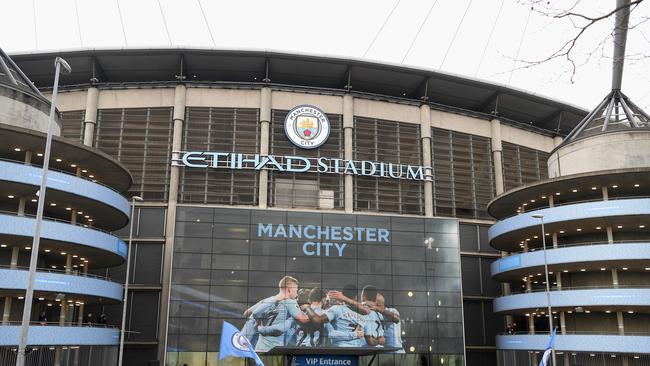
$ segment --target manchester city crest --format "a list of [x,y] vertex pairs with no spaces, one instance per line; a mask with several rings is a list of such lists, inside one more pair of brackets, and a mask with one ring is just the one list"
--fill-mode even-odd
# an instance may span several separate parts
[[249,345],[249,343],[244,336],[243,336],[238,332],[237,332],[233,334],[231,341],[233,346],[238,349],[242,351],[248,351],[250,350]]
[[301,105],[294,108],[288,112],[284,122],[285,133],[290,141],[295,145],[304,149],[313,149],[319,147],[328,139],[330,132],[330,126],[329,121],[325,113],[318,108],[310,105]]

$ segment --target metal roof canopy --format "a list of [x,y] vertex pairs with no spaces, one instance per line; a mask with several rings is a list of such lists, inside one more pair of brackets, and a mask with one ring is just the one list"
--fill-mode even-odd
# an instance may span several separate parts
[[434,70],[361,60],[261,50],[230,50],[170,48],[166,49],[94,49],[40,52],[11,55],[13,59],[39,89],[51,88],[53,82],[52,61],[57,56],[65,58],[72,67],[72,73],[61,78],[61,86],[68,89],[93,84],[103,85],[148,83],[157,84],[184,82],[189,83],[230,83],[243,86],[260,87],[265,85],[328,89],[334,92],[347,91],[415,103],[425,102],[438,109],[453,110],[486,119],[494,118],[495,112],[503,122],[549,134],[565,136],[587,115],[588,111],[556,100],[506,86]]

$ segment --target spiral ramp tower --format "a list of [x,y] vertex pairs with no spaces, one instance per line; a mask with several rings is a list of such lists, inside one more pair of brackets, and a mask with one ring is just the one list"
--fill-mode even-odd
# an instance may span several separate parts
[[[621,92],[621,85],[629,2],[619,0],[615,33],[615,45],[612,90],[602,101],[554,150],[548,160],[549,179],[517,188],[503,194],[489,203],[488,211],[499,221],[489,229],[489,239],[492,246],[503,252],[503,257],[491,265],[492,278],[504,283],[504,295],[494,301],[494,311],[506,315],[509,324],[517,324],[496,339],[499,365],[537,365],[549,341],[549,302],[553,326],[557,331],[554,345],[556,365],[650,365],[650,197],[650,117]],[[546,284],[545,263],[548,271],[549,292]]]
[[[103,305],[122,303],[123,288],[120,283],[99,274],[124,263],[127,255],[127,244],[110,233],[127,225],[130,213],[129,202],[123,195],[132,183],[132,176],[118,161],[95,149],[61,139],[58,121],[54,130],[45,203],[30,325],[28,334],[27,365],[112,365],[116,363],[120,330],[98,319]],[[21,324],[35,222],[37,195],[40,183],[50,104],[5,53],[0,50],[0,169],[0,306],[3,310],[0,326],[0,365],[14,365],[19,342]],[[112,319],[112,323],[119,323],[119,319]]]

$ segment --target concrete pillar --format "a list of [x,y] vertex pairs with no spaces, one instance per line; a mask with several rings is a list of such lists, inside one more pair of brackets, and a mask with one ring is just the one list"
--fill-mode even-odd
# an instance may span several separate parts
[[18,212],[17,212],[19,216],[24,216],[25,212],[26,202],[27,198],[24,197],[20,197],[19,199],[18,208]]
[[[348,93],[346,93],[343,98],[343,121],[344,143],[344,160],[353,160],[353,139],[354,117],[354,101],[352,96]],[[354,179],[352,175],[347,175],[346,173],[344,184],[344,209],[346,213],[352,213],[354,210]]]
[[534,321],[535,316],[532,312],[528,317],[528,322],[529,334],[535,334],[535,330]]
[[15,246],[16,247],[12,247],[12,253],[11,257],[10,266],[11,269],[15,269],[17,267],[19,255],[19,251],[20,251],[19,247]]
[[[10,320],[11,312],[12,296],[6,296],[3,311],[2,324],[7,324]],[[19,252],[19,247],[15,246],[16,247],[12,247],[12,252],[10,264],[10,268],[13,269],[17,267]]]
[[[173,257],[173,247],[174,239],[176,210],[180,172],[179,166],[171,166],[168,205],[167,209],[163,266],[162,287],[159,320],[158,354],[158,358],[164,366],[165,357],[169,302],[171,287],[171,280]],[[183,84],[175,87],[175,97],[173,117],[172,153],[174,158],[178,158],[181,148],[186,102],[186,88]]]
[[607,186],[603,186],[601,190],[602,192],[602,197],[604,201],[607,201],[608,199],[608,188]]
[[503,193],[505,189],[504,182],[502,160],[502,145],[500,123],[499,119],[493,119],[491,122],[491,144],[492,154],[494,166],[494,170],[495,184],[496,194],[499,195]]
[[[502,293],[505,297],[506,296],[511,294],[511,284],[506,282],[501,284]],[[506,320],[506,324],[513,324],[514,320],[513,316],[511,315],[506,315],[505,320]],[[501,257],[506,257],[508,256],[508,252],[504,251],[501,252]]]
[[558,313],[560,314],[560,326],[561,334],[566,334],[566,321],[565,312],[561,311],[563,312]]
[[97,87],[91,87],[87,90],[86,101],[85,113],[84,120],[84,129],[83,144],[89,146],[93,146],[94,132],[97,120],[98,104],[99,91]]
[[66,261],[65,270],[66,274],[70,274],[72,270],[72,254],[68,253],[66,256]]
[[[496,195],[501,195],[505,190],[502,160],[502,146],[500,122],[497,118],[491,121],[491,146],[492,158],[494,166],[494,178]],[[504,283],[502,286],[502,291],[505,296],[511,293],[510,283]],[[526,284],[526,291],[530,291],[531,284],[527,277]],[[513,321],[512,316],[508,315],[506,318],[506,323],[512,323]],[[507,252],[502,252],[501,255],[503,257],[507,256]],[[524,251],[527,251],[527,243],[525,243]],[[526,208],[522,208],[522,210]]]
[[618,288],[619,282],[618,280],[617,269],[613,268],[612,270],[611,268],[612,278],[612,283],[614,288]]
[[431,125],[430,108],[427,104],[420,105],[420,130],[422,150],[422,165],[424,166],[426,179],[424,185],[424,192],[425,214],[426,217],[434,217],[433,200],[433,184],[432,180],[433,172],[431,158]]
[[[60,314],[59,323],[60,327],[65,325],[67,309],[68,307],[65,301],[65,297],[61,300],[60,307]],[[62,348],[58,347],[55,349],[54,366],[61,366],[62,361],[63,357],[63,352]]]
[[613,230],[611,226],[607,226],[606,229],[608,243],[611,244],[613,243]]
[[33,152],[29,150],[25,151],[25,157],[24,161],[26,165],[31,165],[32,158],[33,154]]
[[[80,326],[84,325],[83,324],[83,318],[85,309],[85,305],[86,304],[82,303],[78,306],[79,312],[78,310],[77,320],[77,324]],[[76,348],[74,351],[73,356],[73,366],[78,366],[79,364],[80,352],[80,348]]]
[[11,312],[12,297],[10,296],[6,296],[4,300],[4,304],[2,320],[2,324],[7,326],[10,320]]
[[617,311],[616,313],[617,317],[617,322],[619,335],[623,335],[625,334],[624,327],[624,323],[623,314],[621,311]]
[[[271,88],[265,87],[261,89],[260,96],[260,156],[266,156],[269,154],[270,136],[271,107],[272,95]],[[268,204],[268,180],[269,170],[262,169],[259,173],[259,178],[258,199],[260,208],[267,208]]]
[[555,232],[551,234],[552,242],[554,248],[557,248],[558,246],[558,236]]

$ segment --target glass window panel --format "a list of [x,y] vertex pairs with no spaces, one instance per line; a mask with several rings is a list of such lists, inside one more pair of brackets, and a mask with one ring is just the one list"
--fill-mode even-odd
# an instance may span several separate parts
[[161,244],[137,243],[132,253],[135,257],[135,263],[131,269],[132,281],[138,284],[161,284],[162,258],[163,247]]
[[478,239],[477,226],[475,225],[459,224],[460,234],[460,247],[462,251],[467,251],[474,252],[478,251]]
[[461,259],[462,276],[463,292],[464,295],[472,295],[479,296],[482,294],[481,287],[481,275],[480,277],[481,270],[480,265],[480,261],[478,257],[474,257],[462,256]]
[[141,238],[146,237],[160,238],[165,236],[165,220],[166,210],[161,208],[138,208],[138,223],[136,236]]

